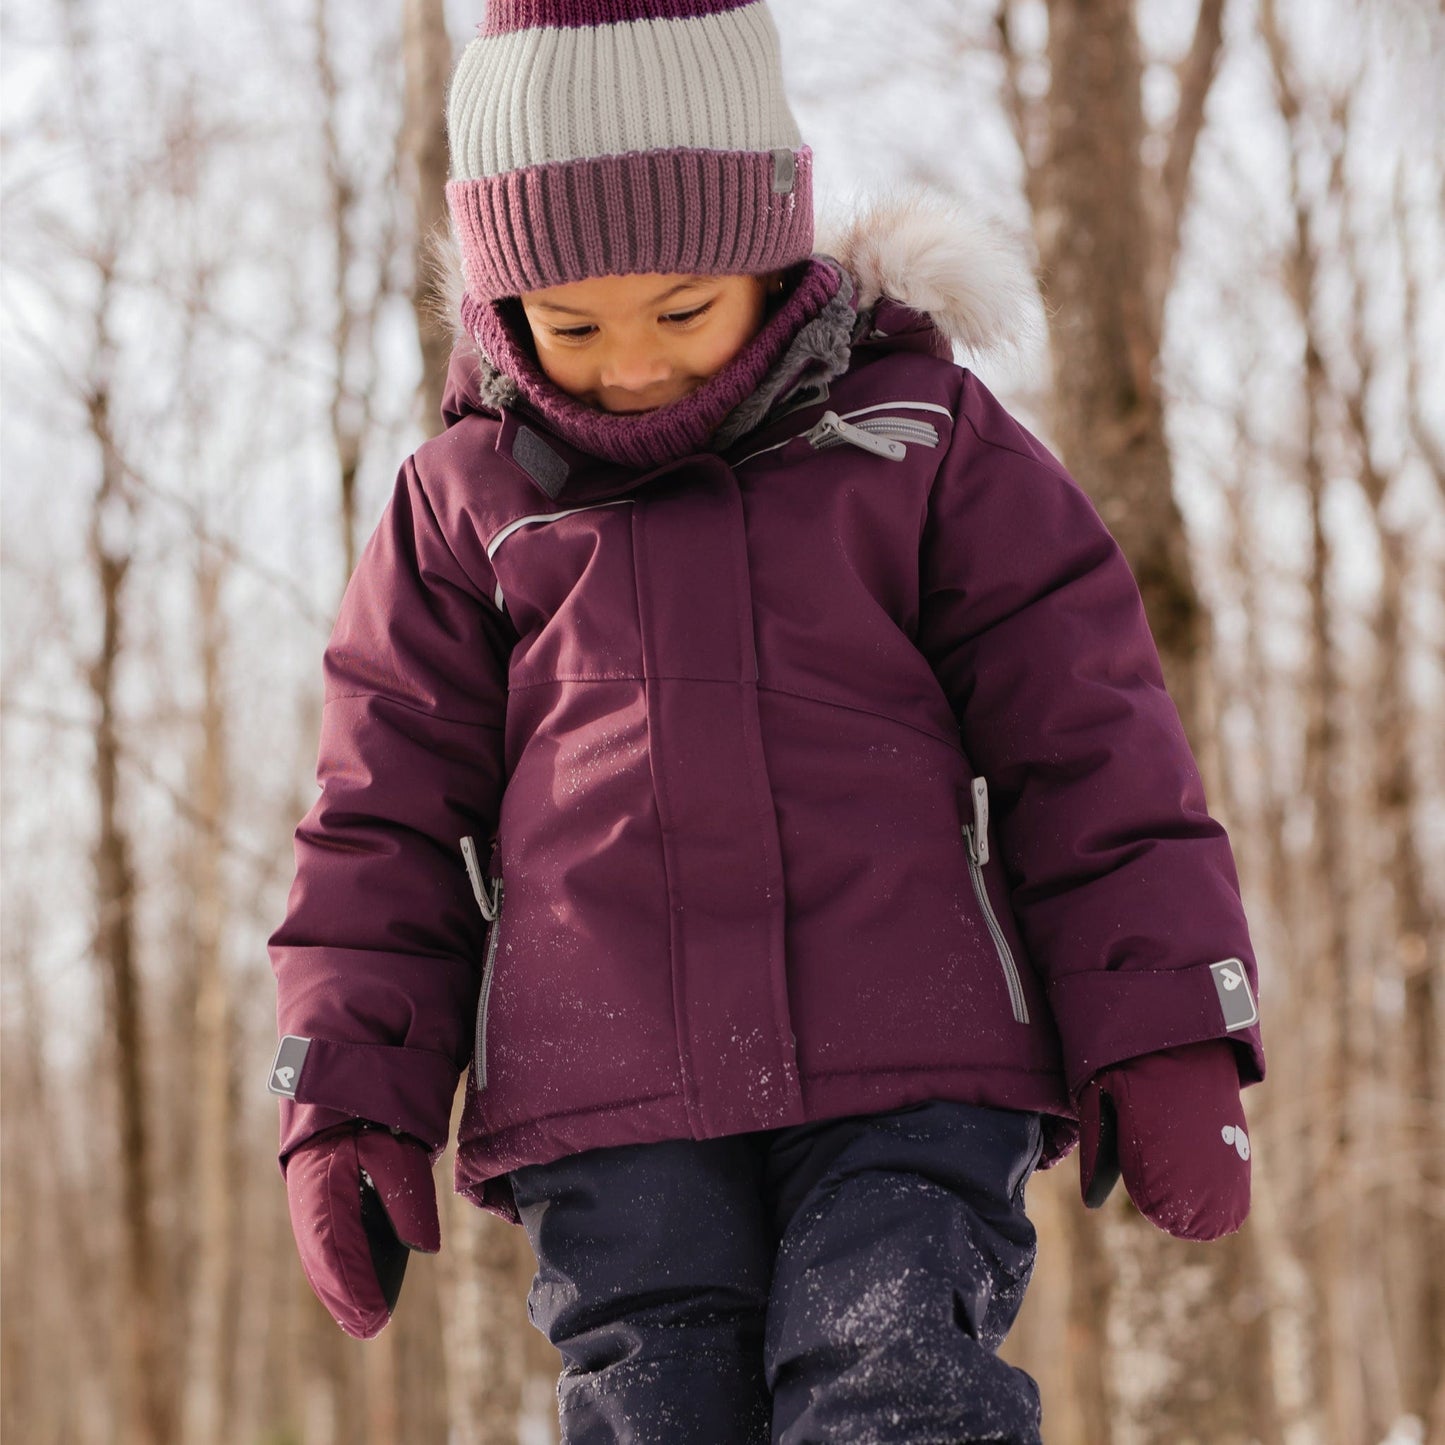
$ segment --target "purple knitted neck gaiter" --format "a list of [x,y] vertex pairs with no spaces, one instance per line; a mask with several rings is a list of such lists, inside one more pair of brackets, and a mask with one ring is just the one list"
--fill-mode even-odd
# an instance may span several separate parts
[[539,368],[521,306],[504,301],[481,305],[468,296],[462,302],[462,319],[489,363],[516,384],[522,400],[541,417],[559,438],[589,453],[625,465],[646,469],[703,448],[725,418],[752,394],[782,356],[800,329],[819,314],[843,284],[839,270],[830,261],[816,256],[807,262],[787,297],[737,355],[694,392],[672,404],[637,415],[612,414],[592,407],[561,391]]

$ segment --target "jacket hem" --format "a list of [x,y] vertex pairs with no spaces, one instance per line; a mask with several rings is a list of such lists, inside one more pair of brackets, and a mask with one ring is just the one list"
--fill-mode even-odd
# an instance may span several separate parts
[[[1040,1168],[1048,1168],[1068,1153],[1078,1136],[1072,1108],[1057,1069],[933,1069],[925,1066],[805,1075],[801,1081],[806,1122],[876,1113],[937,1099],[1042,1114],[1045,1143]],[[507,1177],[511,1170],[544,1163],[589,1149],[702,1137],[691,1127],[683,1093],[679,1092],[611,1103],[530,1120],[459,1143],[455,1169],[455,1191],[478,1206],[513,1223],[519,1222]],[[772,1126],[759,1122],[759,1131]]]

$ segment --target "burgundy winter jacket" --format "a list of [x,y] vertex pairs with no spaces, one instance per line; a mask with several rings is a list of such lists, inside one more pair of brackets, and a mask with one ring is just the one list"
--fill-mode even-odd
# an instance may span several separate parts
[[1088,501],[1050,454],[961,367],[928,317],[884,299],[827,395],[786,408],[722,453],[693,453],[643,473],[568,446],[529,412],[480,404],[474,356],[459,350],[451,368],[447,430],[413,455],[350,584],[328,651],[319,797],[297,832],[297,881],[271,950],[279,988],[282,1154],[347,1116],[377,1121],[442,1148],[459,1074],[467,1072],[456,1183],[475,1202],[509,1213],[505,1171],[591,1147],[758,1130],[943,1098],[1046,1113],[1049,1163],[1073,1143],[1073,1095],[1102,1066],[1177,1044],[1232,1037],[1246,1084],[1263,1076],[1258,1026],[1220,981],[1255,972],[1227,837],[1209,815],[1127,565]]

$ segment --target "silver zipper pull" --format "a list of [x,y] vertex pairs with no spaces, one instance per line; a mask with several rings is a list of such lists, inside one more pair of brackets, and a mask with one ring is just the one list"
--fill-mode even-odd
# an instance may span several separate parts
[[807,435],[810,444],[816,447],[822,442],[834,438],[876,455],[897,461],[906,458],[906,448],[903,443],[874,435],[842,420],[836,412],[827,410]]
[[460,838],[460,846],[469,880],[478,906],[486,922],[494,922],[496,915],[495,899],[487,886],[487,881],[483,875],[475,842],[471,836]]
[[976,777],[970,782],[973,816],[973,821],[969,836],[970,851],[974,862],[981,866],[987,863],[989,858],[988,832],[989,814],[987,781],[982,777]]

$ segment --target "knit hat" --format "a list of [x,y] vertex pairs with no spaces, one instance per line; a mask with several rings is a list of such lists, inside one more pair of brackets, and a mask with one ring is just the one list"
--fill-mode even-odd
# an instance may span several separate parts
[[608,273],[756,274],[783,269],[809,257],[813,238],[811,159],[783,94],[777,32],[763,0],[489,0],[485,21],[457,64],[447,104],[452,177],[447,192],[472,314],[501,298]]

